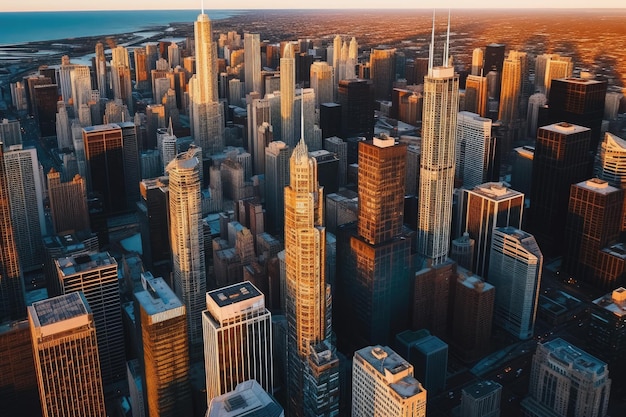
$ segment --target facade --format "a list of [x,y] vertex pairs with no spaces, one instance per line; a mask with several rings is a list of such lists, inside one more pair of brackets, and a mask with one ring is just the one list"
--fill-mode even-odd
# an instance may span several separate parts
[[498,227],[512,226],[518,229],[522,228],[522,220],[524,205],[524,194],[507,187],[506,183],[497,183],[489,182],[477,186],[471,190],[464,190],[464,195],[462,213],[462,232],[467,231],[471,239],[475,241],[474,249],[473,272],[482,277],[489,279],[489,263],[493,231]]
[[320,61],[322,62],[313,62],[310,68],[310,83],[311,87],[315,92],[316,104],[316,108],[319,108],[322,103],[333,103],[333,89],[334,83],[333,68],[326,62]]
[[140,274],[143,290],[134,294],[139,310],[143,345],[146,392],[148,416],[170,416],[189,415],[191,411],[191,394],[189,382],[189,361],[186,311],[184,306],[162,278],[154,278],[150,272]]
[[[600,145],[594,175],[608,182],[612,186],[622,189],[626,189],[626,140],[607,132],[603,140]],[[624,201],[624,205],[622,211],[621,230],[626,231],[626,195]]]
[[607,91],[607,82],[593,79],[581,78],[571,78],[571,74],[562,76],[568,78],[552,79],[549,97],[549,111],[550,119],[554,122],[564,121],[577,124],[591,129],[591,137],[589,148],[591,152],[595,153],[602,138],[602,122],[604,115],[605,98]]
[[547,342],[538,344],[536,352],[533,357],[529,387],[529,396],[522,401],[523,415],[529,417],[542,417],[548,415],[559,417],[583,415],[591,417],[605,417],[607,413],[611,383],[607,365],[595,357],[560,338],[556,338]]
[[396,48],[375,48],[371,50],[370,57],[370,77],[373,81],[374,89],[374,97],[378,100],[391,100],[391,93],[396,75],[395,60]]
[[191,359],[201,358],[202,353],[202,327],[201,314],[205,307],[206,278],[205,253],[203,235],[201,194],[201,152],[199,148],[192,147],[187,152],[179,154],[171,161],[166,170],[169,176],[169,194],[170,246],[172,253],[174,291],[186,307],[190,350]]
[[466,80],[465,89],[464,110],[469,112],[478,114],[481,117],[487,117],[488,89],[486,77],[479,75],[469,75]]
[[10,209],[16,247],[21,266],[24,271],[39,269],[43,262],[43,248],[41,239],[46,230],[45,218],[43,208],[43,185],[41,180],[39,163],[35,147],[23,149],[21,145],[13,145],[4,155],[4,173],[9,192]]
[[304,415],[307,417],[326,416],[339,416],[339,410],[340,381],[339,370],[340,362],[334,348],[326,340],[315,345],[310,345],[310,352],[305,369],[303,385],[304,397]]
[[563,247],[562,240],[564,235],[570,185],[589,178],[589,162],[588,153],[591,129],[564,122],[539,127],[534,154],[531,187],[531,215],[529,221],[529,229],[535,236],[543,252],[550,255],[561,253]]
[[264,390],[256,380],[248,380],[238,384],[235,389],[222,395],[212,399],[207,412],[206,417],[253,417],[257,416],[272,417],[284,417],[284,411],[280,404],[268,393]]
[[245,79],[245,93],[257,92],[261,94],[263,93],[261,70],[260,34],[244,33],[244,57]]
[[281,135],[279,139],[292,148],[296,145],[296,138],[297,132],[296,128],[295,101],[295,59],[294,55],[293,44],[287,43],[280,59],[280,103],[281,125]]
[[203,311],[202,316],[204,339],[207,403],[211,403],[212,399],[235,389],[238,384],[251,379],[257,381],[266,392],[271,393],[273,389],[273,364],[271,315],[265,307],[265,296],[250,282],[246,281],[215,290],[206,293],[207,310]]
[[96,193],[103,199],[105,213],[113,214],[126,210],[126,188],[124,156],[124,145],[122,128],[117,124],[108,124],[85,127],[82,131],[84,150],[87,163],[87,183],[88,191]]
[[290,153],[288,145],[281,141],[274,141],[269,143],[265,150],[265,184],[266,214],[269,225],[268,229],[278,232],[283,230],[284,220],[284,187],[288,185],[289,181],[289,159]]
[[471,113],[466,111],[462,111],[457,115],[456,157],[455,176],[464,187],[470,189],[477,186],[485,181],[488,166],[490,161],[494,158],[493,151],[494,147],[492,142],[495,141],[491,134],[492,127],[492,123],[490,119],[484,118],[475,113]]
[[61,182],[60,173],[52,169],[47,175],[48,193],[52,223],[56,233],[61,233],[69,230],[80,231],[89,229],[90,225],[89,220],[89,214],[87,204],[86,182],[78,173],[71,181]]
[[588,335],[588,349],[591,354],[606,362],[611,368],[611,372],[623,372],[626,367],[625,357],[626,351],[626,288],[620,287],[611,292],[593,301],[591,312]]
[[427,394],[421,383],[413,377],[413,366],[388,347],[378,346],[365,347],[355,352],[353,360],[352,383],[352,417],[369,417],[373,416],[388,417],[404,416],[409,417],[426,417],[426,408]]
[[454,68],[449,66],[445,57],[443,66],[432,68],[432,55],[428,74],[424,80],[424,95],[422,125],[421,163],[418,208],[417,252],[423,257],[431,260],[435,265],[443,262],[447,259],[451,236],[453,187],[454,189],[456,139],[459,87],[459,78],[454,72]]
[[493,285],[482,280],[479,276],[475,275],[461,267],[457,267],[457,278],[454,291],[452,338],[452,346],[459,357],[468,362],[476,361],[487,354],[490,346],[495,297],[496,290]]
[[124,379],[126,374],[123,325],[122,321],[118,280],[117,261],[107,252],[89,252],[60,258],[55,261],[61,294],[67,294],[77,292],[82,292],[91,309],[96,329],[102,378],[104,385]]
[[489,380],[475,383],[462,389],[461,396],[461,417],[500,417],[500,406],[502,391],[502,386],[496,382]]
[[338,100],[341,110],[341,133],[343,138],[358,136],[362,136],[369,139],[373,138],[374,128],[374,88],[372,80],[360,79],[352,79],[350,80],[340,80],[338,88]]
[[194,23],[195,63],[196,72],[190,81],[189,86],[191,133],[195,143],[206,153],[211,155],[220,152],[224,147],[224,118],[223,107],[218,99],[217,82],[217,53],[215,45],[212,39],[212,26],[207,14],[201,13]]
[[601,250],[618,241],[622,222],[622,210],[624,199],[624,191],[609,185],[606,181],[594,178],[589,180],[572,185],[571,187],[565,234],[565,246],[562,269],[568,272],[573,277],[587,282],[595,288],[609,290],[617,285],[621,285],[621,282],[615,282],[610,275],[605,275],[601,263]]
[[28,313],[42,410],[44,417],[102,417],[106,416],[100,365],[96,337],[96,324],[87,300],[79,291],[33,303],[28,309]]
[[532,337],[534,328],[543,262],[543,256],[535,239],[532,235],[510,226],[497,228],[493,231],[489,270],[489,283],[496,288],[494,312],[494,323],[521,339],[528,339]]

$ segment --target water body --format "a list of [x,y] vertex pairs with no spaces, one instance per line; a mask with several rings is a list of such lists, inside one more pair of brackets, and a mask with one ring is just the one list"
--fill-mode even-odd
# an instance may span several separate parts
[[[151,10],[149,11],[84,11],[62,12],[6,12],[0,13],[0,46],[40,41],[46,41],[123,33],[129,33],[149,29],[156,26],[166,26],[172,23],[190,23],[197,19],[200,10]],[[246,12],[239,10],[233,11],[227,10],[205,10],[211,20],[223,19]]]

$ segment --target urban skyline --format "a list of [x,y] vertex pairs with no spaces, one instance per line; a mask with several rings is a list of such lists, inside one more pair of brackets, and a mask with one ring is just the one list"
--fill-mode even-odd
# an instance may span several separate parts
[[[0,118],[3,249],[0,264],[22,266],[12,276],[0,275],[0,354],[24,343],[26,329],[36,336],[38,315],[71,299],[76,306],[49,316],[90,333],[82,343],[91,350],[88,364],[73,354],[73,342],[55,349],[58,365],[43,367],[33,338],[33,359],[13,368],[11,355],[0,355],[1,410],[18,417],[20,405],[38,392],[44,416],[55,398],[40,381],[55,380],[76,384],[73,374],[89,373],[97,393],[86,399],[73,384],[57,414],[74,415],[73,397],[114,417],[172,414],[242,416],[257,409],[289,417],[369,415],[373,410],[395,408],[412,417],[467,415],[481,402],[494,415],[567,415],[554,402],[573,404],[595,416],[619,415],[626,410],[626,346],[619,343],[626,304],[626,199],[613,162],[626,135],[626,107],[619,68],[584,67],[579,54],[512,47],[496,38],[477,46],[461,42],[468,20],[458,32],[449,11],[446,29],[434,10],[428,35],[380,47],[381,32],[346,27],[316,36],[299,37],[283,24],[299,25],[317,12],[279,13],[269,39],[245,28],[259,29],[251,11],[238,18],[212,21],[202,9],[196,20],[143,35],[132,33],[68,40],[89,45],[89,54],[76,51],[45,61],[3,65]],[[596,373],[589,385],[604,383],[590,402],[581,391],[537,384],[557,365],[575,378]],[[35,186],[45,214],[25,211],[25,189],[48,172],[49,196]],[[43,256],[42,264],[24,259],[16,234],[27,235]],[[591,206],[610,193],[610,217]],[[473,93],[484,102],[484,114],[474,114]],[[22,165],[13,157],[24,148],[31,157]],[[595,347],[594,334],[610,347],[607,353]],[[542,357],[560,356],[542,369]],[[49,328],[69,335],[59,323]],[[20,221],[35,220],[40,230]]]

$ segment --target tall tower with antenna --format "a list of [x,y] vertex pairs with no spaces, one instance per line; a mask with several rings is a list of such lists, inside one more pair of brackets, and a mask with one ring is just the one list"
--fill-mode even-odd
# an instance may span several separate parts
[[447,260],[450,238],[455,162],[455,145],[459,90],[459,79],[453,68],[449,64],[450,13],[448,13],[448,25],[441,66],[434,66],[435,14],[433,10],[433,24],[429,57],[428,74],[425,78],[424,83],[422,138],[422,151],[420,173],[418,217],[418,252],[427,259],[431,260],[433,265],[438,265]]

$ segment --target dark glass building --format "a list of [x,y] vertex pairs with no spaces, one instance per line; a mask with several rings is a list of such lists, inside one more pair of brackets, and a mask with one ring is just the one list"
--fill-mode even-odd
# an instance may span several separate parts
[[338,100],[342,110],[341,119],[341,137],[345,138],[353,136],[363,136],[369,139],[373,139],[374,125],[374,90],[372,81],[363,79],[353,79],[349,80],[340,80],[338,90]]

